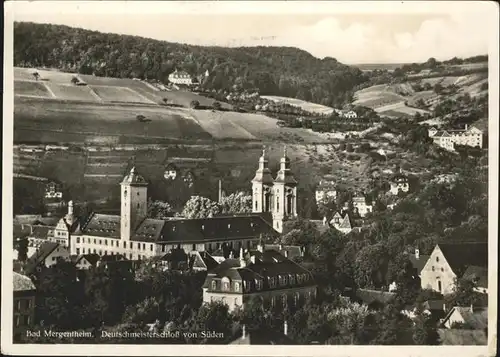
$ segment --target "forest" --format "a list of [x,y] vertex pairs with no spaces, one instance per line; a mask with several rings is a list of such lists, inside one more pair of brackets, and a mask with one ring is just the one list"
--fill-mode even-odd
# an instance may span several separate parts
[[289,47],[240,47],[236,48],[216,47],[205,47],[174,43],[133,36],[103,33],[58,25],[17,22],[14,26],[14,65],[21,67],[38,67],[55,68],[69,72],[123,78],[138,78],[166,82],[169,74],[175,70],[183,70],[194,76],[198,76],[208,70],[210,75],[202,82],[202,88],[223,90],[238,89],[257,90],[262,95],[270,94],[297,98],[329,106],[339,107],[351,102],[355,87],[367,81],[368,77],[359,69],[345,65],[330,57],[319,59],[300,49]]

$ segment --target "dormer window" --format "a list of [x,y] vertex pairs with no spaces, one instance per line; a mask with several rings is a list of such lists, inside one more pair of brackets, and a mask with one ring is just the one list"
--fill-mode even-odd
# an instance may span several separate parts
[[239,282],[235,282],[235,292],[240,292],[240,284]]
[[222,290],[225,291],[230,291],[230,279],[226,277],[225,276],[222,280]]
[[214,279],[211,283],[211,288],[214,292],[216,290],[217,286],[217,284],[215,280]]

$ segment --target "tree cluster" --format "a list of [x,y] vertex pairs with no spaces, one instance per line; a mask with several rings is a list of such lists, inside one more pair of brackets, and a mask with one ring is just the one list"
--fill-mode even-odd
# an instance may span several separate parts
[[305,51],[289,47],[242,47],[236,48],[206,47],[172,43],[133,36],[101,33],[82,29],[56,25],[15,22],[14,27],[14,65],[24,67],[52,67],[67,71],[111,77],[153,79],[166,82],[169,74],[176,69],[185,71],[196,77],[208,69],[210,75],[199,85],[208,89],[228,89],[239,88],[253,90],[257,89],[259,93],[293,97],[326,105],[337,107],[349,102],[355,86],[367,80],[366,76],[357,68],[344,65],[329,57],[320,60]]

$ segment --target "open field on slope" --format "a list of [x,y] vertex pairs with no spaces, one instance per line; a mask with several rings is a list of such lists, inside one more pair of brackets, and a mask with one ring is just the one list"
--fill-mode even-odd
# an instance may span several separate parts
[[305,101],[299,99],[286,97],[276,96],[262,96],[262,98],[276,102],[281,102],[298,107],[302,108],[302,109],[310,112],[314,112],[324,114],[330,114],[333,112],[333,108],[318,104]]
[[113,102],[136,103],[142,103],[153,104],[155,103],[140,95],[131,89],[127,87],[109,86],[102,86],[92,85],[91,87],[94,91],[103,101],[108,102]]
[[72,84],[67,84],[45,83],[52,91],[56,97],[56,98],[64,100],[73,100],[91,102],[97,102],[101,101],[97,96],[93,94],[91,88],[87,86],[76,86]]
[[[14,121],[15,141],[34,141],[38,139],[42,142],[84,142],[86,137],[105,138],[113,137],[118,138],[122,136],[139,137],[150,139],[184,139],[188,140],[211,139],[211,136],[192,119],[185,115],[180,111],[162,107],[103,105],[96,103],[63,102],[55,100],[44,100],[18,97],[15,101],[14,110]],[[136,119],[137,115],[144,115],[148,122],[140,122]],[[55,140],[49,140],[50,136],[54,136]],[[68,139],[64,139],[67,134]]]
[[198,110],[192,112],[200,125],[215,138],[222,139],[230,138],[241,139],[249,139],[256,138],[257,140],[268,141],[299,142],[306,142],[310,143],[327,141],[327,137],[319,133],[316,133],[306,129],[295,129],[283,127],[278,127],[276,119],[268,117],[264,115],[256,114],[229,112],[215,112],[204,110]]
[[15,95],[36,96],[51,98],[52,96],[48,90],[44,83],[32,81],[26,81],[14,81],[14,91]]

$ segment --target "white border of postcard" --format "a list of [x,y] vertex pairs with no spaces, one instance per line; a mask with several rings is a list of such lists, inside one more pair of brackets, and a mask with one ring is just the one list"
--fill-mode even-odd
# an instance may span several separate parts
[[[213,1],[197,2],[167,1],[163,2],[145,1],[5,1],[4,25],[4,65],[3,168],[2,261],[2,288],[1,353],[11,355],[90,355],[213,356],[329,356],[333,355],[358,356],[378,355],[391,356],[492,356],[496,355],[497,304],[498,170],[498,76],[499,8],[497,2],[461,1],[412,1],[408,2],[392,1],[289,1]],[[140,20],[140,14],[150,13],[223,14],[284,14],[344,13],[367,14],[396,13],[440,13],[444,14],[478,12],[483,14],[483,26],[489,26],[490,40],[489,59],[489,200],[489,299],[488,346],[303,346],[169,345],[52,345],[12,344],[12,244],[12,210],[13,76],[13,22],[16,14],[24,12],[49,13],[76,13],[80,14],[111,13],[118,19],[120,14],[136,14]]]

